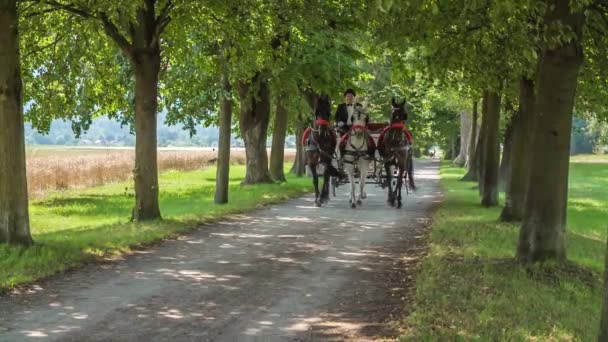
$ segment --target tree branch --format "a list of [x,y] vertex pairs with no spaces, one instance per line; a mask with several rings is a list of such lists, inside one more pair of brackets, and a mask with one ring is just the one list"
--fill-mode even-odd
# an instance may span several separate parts
[[61,3],[55,0],[43,0],[45,4],[50,6],[55,9],[68,11],[69,12],[80,16],[86,19],[99,19],[103,25],[104,30],[109,37],[114,40],[121,50],[129,57],[131,57],[132,51],[131,45],[125,37],[120,32],[117,27],[109,18],[105,12],[92,12],[90,9],[82,7],[78,7],[73,4],[67,3]]
[[116,25],[110,20],[105,12],[99,12],[99,18],[103,24],[105,31],[108,36],[114,40],[119,47],[128,57],[132,57],[132,46],[128,41],[119,31]]
[[29,13],[23,16],[26,18],[31,18],[36,16],[41,15],[48,13],[50,13],[61,10],[62,9],[52,7],[44,10]]
[[135,41],[136,31],[134,23],[131,20],[128,25],[128,32],[130,37],[133,42]]
[[57,43],[63,39],[64,37],[63,35],[57,34],[55,39],[54,41],[35,50],[31,51],[24,56],[24,57],[28,57],[34,54],[42,51],[48,48],[54,47]]
[[608,6],[608,0],[596,0],[590,4],[593,6],[594,5],[601,5]]
[[161,33],[163,33],[166,27],[170,22],[171,21],[171,17],[169,16],[162,21],[156,24],[156,32],[155,32],[157,36],[160,36]]
[[155,18],[154,23],[155,25],[153,37],[150,43],[150,47],[154,47],[155,45],[159,44],[159,40],[161,35],[171,20],[170,13],[173,8],[174,8],[174,4],[172,0],[168,0],[164,7],[163,7],[159,16]]
[[72,13],[76,14],[84,18],[91,19],[89,18],[94,18],[94,15],[88,9],[84,8],[77,7],[72,4],[64,4],[57,2],[59,1],[51,0],[46,0],[45,3],[55,8],[65,10]]
[[[40,0],[24,1],[20,1],[18,0],[17,3],[18,5],[18,9],[19,13],[23,13],[28,11],[29,10],[33,7],[39,4]],[[31,3],[24,8],[21,8],[22,4],[27,3],[25,2],[29,2]]]
[[155,21],[157,26],[160,26],[163,22],[169,18],[169,14],[174,7],[174,4],[172,0],[167,0],[166,4],[165,5],[161,10],[160,14],[159,15],[156,19]]

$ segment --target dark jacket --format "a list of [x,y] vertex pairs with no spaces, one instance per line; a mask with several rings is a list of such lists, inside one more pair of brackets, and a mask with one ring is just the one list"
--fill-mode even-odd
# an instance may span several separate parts
[[[335,116],[336,116],[335,121],[336,123],[341,122],[347,123],[349,118],[348,117],[347,103],[343,103],[339,105],[338,105]],[[352,104],[353,106],[360,105],[359,103],[354,103],[356,104]]]
[[335,120],[336,124],[339,122],[343,122],[345,125],[348,121],[348,114],[347,107],[346,103],[341,103],[343,104],[338,105],[335,116]]

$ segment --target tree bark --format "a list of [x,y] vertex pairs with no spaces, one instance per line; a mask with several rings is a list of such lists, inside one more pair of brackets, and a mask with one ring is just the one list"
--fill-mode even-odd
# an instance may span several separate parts
[[474,101],[473,108],[472,132],[471,137],[471,141],[469,147],[469,153],[468,170],[461,180],[462,181],[478,181],[478,177],[480,164],[481,147],[481,129],[478,130],[478,101]]
[[314,119],[314,114],[316,111],[317,104],[320,97],[320,95],[312,90],[306,89],[308,90],[303,91],[303,95],[306,101],[309,105],[313,114],[312,116]]
[[[608,341],[608,248],[605,257],[604,283],[604,290],[603,303],[600,322],[600,328],[599,333],[598,342],[603,342]],[[607,248],[608,246],[608,240],[607,242]]]
[[135,184],[135,205],[132,216],[132,221],[141,221],[157,219],[161,218],[159,203],[158,169],[157,164],[157,113],[158,79],[160,68],[160,49],[153,51],[136,51],[133,60],[136,92],[135,101],[135,130],[136,134],[135,155],[135,167],[133,171]]
[[[300,143],[304,132],[307,126],[307,121],[313,121],[311,120],[305,120],[299,119],[297,122],[296,136],[297,144],[296,159],[292,168],[291,172],[294,173],[300,177],[304,176],[307,173],[305,149]],[[302,91],[302,95],[306,101],[309,105],[312,113],[316,113],[316,108],[319,97],[317,93],[309,89]]]
[[25,155],[24,122],[22,101],[23,91],[21,75],[17,5],[15,0],[0,0],[0,74],[0,243],[28,246],[33,243],[30,232],[27,187]]
[[455,154],[456,136],[456,134],[454,133],[449,136],[448,147],[446,148],[446,152],[444,156],[444,159],[447,160],[452,160]]
[[530,148],[533,154],[525,212],[520,233],[517,255],[518,259],[524,262],[535,262],[549,259],[562,260],[566,259],[565,244],[565,232],[568,186],[569,154],[573,110],[578,74],[583,58],[581,39],[584,16],[582,11],[571,11],[568,1],[551,0],[544,20],[546,27],[559,23],[570,27],[574,35],[571,40],[558,47],[543,47],[537,83],[538,89],[535,109],[536,115],[536,125],[534,141]]
[[510,180],[510,175],[512,159],[513,132],[514,128],[514,121],[517,120],[518,113],[513,111],[512,105],[508,104],[507,107],[512,112],[512,116],[507,124],[504,137],[502,158],[500,159],[499,178],[499,191],[505,191],[506,187],[507,187]]
[[281,92],[276,99],[276,107],[275,120],[273,130],[273,134],[270,161],[270,174],[273,180],[279,182],[284,182],[286,181],[284,173],[284,149],[288,123],[288,111],[285,105],[286,98]]
[[267,134],[270,116],[270,95],[268,85],[262,73],[258,72],[250,82],[240,82],[238,86],[239,97],[241,104],[239,122],[241,133],[245,144],[246,154],[246,174],[243,184],[267,183],[272,182],[268,167],[268,155],[266,147]]
[[498,205],[498,175],[500,151],[499,139],[498,139],[500,116],[500,109],[501,95],[495,92],[490,92],[487,97],[487,102],[486,115],[483,120],[486,124],[485,131],[483,163],[483,177],[481,178],[482,198],[481,204],[486,207],[489,207]]
[[529,150],[532,146],[531,139],[534,133],[534,103],[535,99],[534,88],[534,81],[523,77],[520,81],[519,108],[517,118],[513,123],[513,138],[509,176],[509,181],[507,182],[505,198],[505,206],[500,216],[500,220],[505,222],[520,221],[523,216],[525,204],[526,192],[528,185],[531,160]]
[[299,177],[304,176],[306,168],[305,161],[305,152],[304,148],[300,143],[304,132],[304,128],[299,125],[296,129],[296,155],[293,166],[290,171],[291,173],[295,174]]
[[487,130],[488,103],[489,91],[484,91],[482,102],[482,122],[480,131],[479,142],[479,146],[480,150],[478,160],[479,164],[477,172],[477,176],[479,187],[479,195],[482,196],[483,192],[484,179],[485,169],[485,157],[486,149],[485,149],[487,137],[486,136],[488,129]]
[[121,49],[130,62],[135,74],[135,111],[134,115],[136,139],[135,148],[135,166],[133,171],[135,194],[135,205],[132,212],[132,221],[142,221],[160,219],[157,155],[157,131],[158,89],[161,55],[159,42],[161,30],[155,12],[154,3],[149,6],[143,6],[138,9],[136,22],[131,24],[132,43],[129,44],[107,17],[104,13],[102,19],[106,33]]
[[464,111],[460,113],[460,148],[458,156],[454,159],[453,164],[460,167],[464,167],[467,163],[469,151],[469,144],[471,140],[470,136],[472,128],[472,120],[471,116]]
[[465,166],[469,169],[476,163],[473,163],[475,154],[477,138],[478,133],[477,129],[478,113],[478,102],[474,100],[469,137],[468,149],[467,152]]
[[228,71],[225,65],[222,77],[222,87],[223,93],[220,104],[219,131],[218,158],[216,176],[216,189],[214,198],[214,202],[218,204],[223,204],[228,202],[229,194],[229,181],[230,159],[231,148],[230,144],[231,140],[232,110],[232,88],[227,74]]
[[460,147],[460,140],[461,138],[459,134],[458,133],[454,133],[452,143],[452,159],[454,159],[459,155]]

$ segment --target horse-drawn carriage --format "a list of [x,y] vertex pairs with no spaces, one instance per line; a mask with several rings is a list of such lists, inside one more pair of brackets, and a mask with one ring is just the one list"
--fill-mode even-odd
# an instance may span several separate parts
[[[348,174],[348,182],[351,187],[349,202],[354,209],[366,198],[365,185],[372,182],[383,188],[388,187],[388,204],[401,208],[401,191],[403,183],[408,184],[404,181],[407,174],[411,183],[411,136],[402,123],[408,118],[404,107],[405,101],[401,103],[392,102],[391,124],[374,123],[370,124],[366,108],[357,103],[349,119],[352,124],[347,132],[343,132],[340,141],[335,131],[329,124],[331,106],[328,96],[322,96],[317,103],[315,124],[304,133],[302,144],[306,146],[307,164],[312,172],[315,191],[315,202],[318,207],[330,199],[330,187],[334,196],[336,187],[344,183],[344,174]],[[319,189],[319,175],[323,176],[322,190]],[[355,186],[357,178],[360,189],[357,194]],[[323,166],[322,172],[318,172],[318,166]]]
[[[373,157],[369,157],[368,171],[365,181],[368,184],[372,184],[383,189],[388,186],[388,179],[384,165],[384,159],[380,155],[378,151],[375,151]],[[374,142],[375,146],[378,146],[379,138],[381,134],[391,124],[387,123],[367,123],[367,132]],[[347,177],[342,177],[332,176],[330,179],[331,183],[332,193],[335,198],[336,194],[337,187],[350,183]],[[339,154],[336,151],[333,163],[340,173],[344,174],[344,164]],[[398,171],[394,166],[391,170],[392,175],[391,180],[393,186],[396,186]],[[355,166],[355,177],[360,179],[360,170]]]

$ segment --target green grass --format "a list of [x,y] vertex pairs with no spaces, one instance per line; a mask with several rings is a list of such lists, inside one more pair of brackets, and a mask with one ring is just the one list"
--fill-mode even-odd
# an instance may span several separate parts
[[429,254],[420,265],[416,288],[414,313],[405,322],[406,332],[402,339],[409,341],[467,341],[471,340],[488,341],[594,341],[598,330],[602,291],[601,274],[603,267],[608,216],[608,164],[571,163],[567,242],[569,263],[565,265],[548,264],[523,267],[513,261],[518,234],[518,225],[497,222],[501,208],[486,209],[481,207],[474,183],[457,181],[465,171],[443,163],[441,170],[445,201],[436,213],[429,239],[430,247]]
[[128,223],[133,202],[131,182],[117,183],[89,189],[50,194],[43,200],[35,201],[30,204],[30,213],[32,232],[36,245],[28,249],[17,248],[0,245],[0,290],[9,288],[47,276],[84,263],[129,252],[132,247],[153,242],[195,228],[198,223],[257,208],[270,203],[277,203],[310,191],[312,182],[307,178],[298,178],[288,175],[288,183],[244,186],[240,185],[245,173],[245,166],[231,166],[230,203],[225,205],[217,205],[213,203],[215,187],[215,168],[188,172],[173,171],[162,174],[160,178],[160,205],[164,220],[146,223]]

